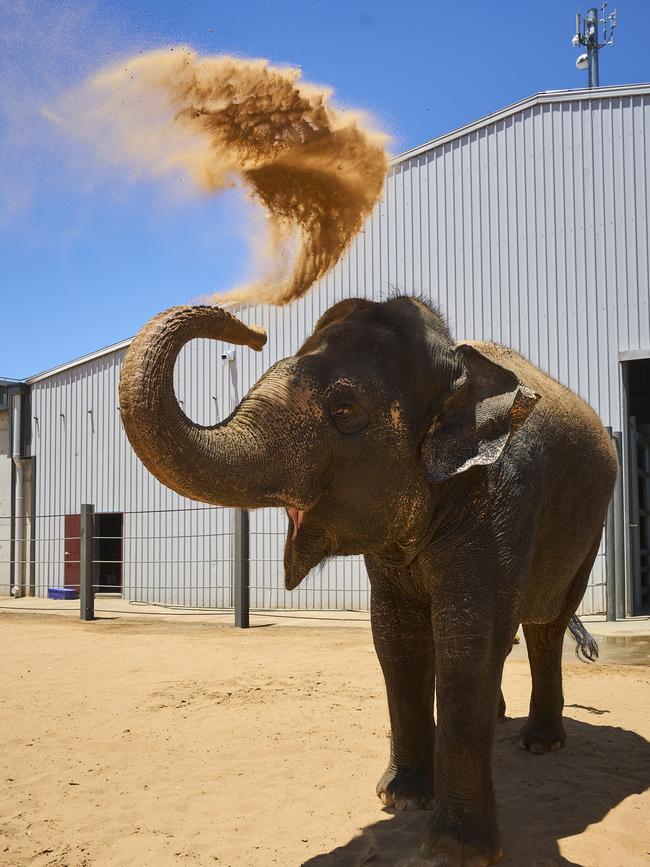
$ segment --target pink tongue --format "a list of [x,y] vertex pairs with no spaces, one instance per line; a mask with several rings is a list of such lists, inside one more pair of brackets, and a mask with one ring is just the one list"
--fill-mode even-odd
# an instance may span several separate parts
[[288,508],[287,511],[293,523],[293,528],[292,541],[295,540],[298,532],[302,523],[304,516],[304,510],[300,510],[292,508]]

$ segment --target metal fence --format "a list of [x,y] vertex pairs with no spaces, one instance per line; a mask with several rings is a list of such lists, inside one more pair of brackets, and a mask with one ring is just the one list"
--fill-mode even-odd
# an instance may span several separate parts
[[[118,594],[129,602],[194,608],[234,610],[236,623],[247,626],[248,611],[278,609],[369,611],[370,587],[362,556],[331,558],[312,571],[295,591],[284,590],[283,550],[286,537],[286,517],[282,510],[264,509],[253,512],[204,506],[96,514],[92,505],[83,505],[79,515],[26,515],[22,531],[11,516],[0,516],[0,594],[7,595],[18,586],[21,595],[58,598],[81,598],[82,617],[90,610],[95,594]],[[611,620],[625,617],[626,581],[622,475],[620,471],[599,553],[581,611],[602,611]],[[618,450],[620,466],[621,434],[609,432]],[[594,603],[596,593],[601,601]]]
[[129,602],[176,607],[235,610],[238,623],[249,609],[260,610],[280,609],[365,611],[369,609],[369,584],[362,556],[333,558],[314,570],[296,590],[289,592],[284,589],[283,549],[286,536],[286,517],[277,510],[260,510],[254,513],[209,506],[96,514],[92,505],[82,505],[79,515],[54,514],[27,516],[23,532],[12,532],[12,519],[0,517],[0,563],[0,594],[8,595],[17,585],[22,595],[63,599],[80,598],[83,614],[84,595],[117,594]]

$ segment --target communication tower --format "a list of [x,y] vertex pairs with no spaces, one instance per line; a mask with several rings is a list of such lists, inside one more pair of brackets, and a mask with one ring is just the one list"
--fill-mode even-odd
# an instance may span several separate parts
[[[607,13],[607,2],[602,2],[600,12],[596,6],[588,10],[586,16],[582,18],[580,12],[576,12],[576,30],[572,40],[573,47],[584,46],[587,50],[576,59],[576,67],[580,70],[588,69],[588,88],[599,87],[599,49],[614,43],[614,32],[617,22],[617,11]],[[599,25],[602,25],[602,42],[599,42]]]

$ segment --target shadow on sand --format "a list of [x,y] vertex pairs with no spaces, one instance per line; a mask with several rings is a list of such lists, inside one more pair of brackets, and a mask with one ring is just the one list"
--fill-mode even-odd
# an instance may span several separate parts
[[[581,833],[590,825],[600,821],[615,807],[630,795],[642,793],[650,787],[650,743],[636,733],[607,725],[593,725],[565,718],[567,745],[562,751],[539,757],[519,750],[515,744],[522,719],[508,719],[497,727],[495,742],[494,775],[503,841],[503,867],[588,867],[568,860],[560,855],[558,841]],[[362,833],[343,846],[304,862],[303,867],[356,867],[360,865],[390,865],[394,867],[424,867],[429,862],[419,859],[419,845],[428,818],[425,812],[396,813],[384,809],[386,818],[364,828]]]

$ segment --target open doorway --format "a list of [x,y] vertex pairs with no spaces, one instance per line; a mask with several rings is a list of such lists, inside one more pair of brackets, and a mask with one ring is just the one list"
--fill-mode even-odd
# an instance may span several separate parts
[[629,491],[630,537],[632,591],[632,609],[634,614],[650,613],[650,357],[626,361],[624,365],[629,429]]
[[98,593],[122,593],[122,581],[123,517],[122,513],[95,513],[95,588]]

